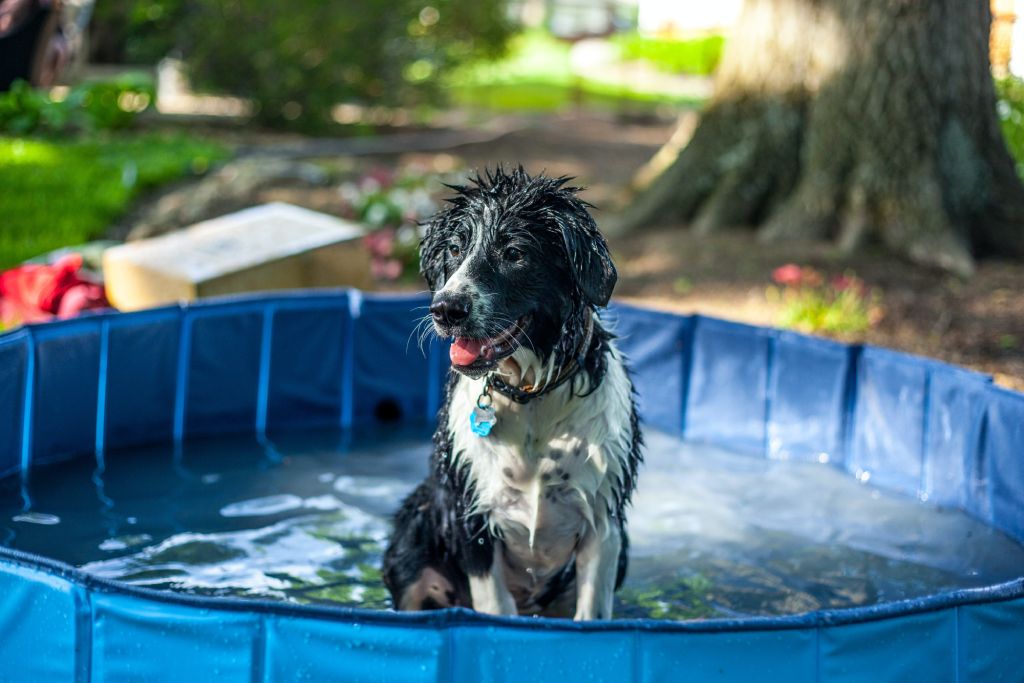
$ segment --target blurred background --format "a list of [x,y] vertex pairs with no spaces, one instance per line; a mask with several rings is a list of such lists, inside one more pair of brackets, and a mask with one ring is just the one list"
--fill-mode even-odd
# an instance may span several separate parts
[[[487,165],[522,163],[529,171],[575,176],[609,238],[620,273],[619,297],[651,305],[890,346],[969,365],[1012,387],[1024,388],[1024,272],[1014,238],[965,239],[963,253],[940,239],[926,244],[863,229],[855,210],[859,189],[836,212],[838,229],[767,241],[750,229],[773,216],[763,190],[756,209],[721,220],[762,182],[786,174],[755,153],[754,175],[728,176],[739,147],[722,147],[696,167],[683,164],[725,109],[740,110],[755,89],[736,74],[760,73],[760,88],[808,68],[784,57],[819,39],[823,27],[857,19],[823,0],[723,0],[707,3],[648,0],[292,0],[0,0],[0,271],[0,325],[7,327],[119,303],[104,283],[104,253],[124,243],[141,243],[251,207],[280,201],[352,223],[361,230],[357,242],[370,277],[358,284],[380,290],[423,290],[415,262],[422,221],[438,208],[449,183],[460,183]],[[1024,1],[993,0],[965,32],[982,37],[986,80],[977,97],[982,117],[990,116],[1015,179],[1024,158]],[[921,128],[922,139],[945,139],[917,109],[901,115],[899,101],[944,83],[936,51],[922,48],[911,89],[869,86],[887,96],[879,116]],[[673,166],[683,195],[709,177],[725,178],[701,197],[705,210],[665,211],[664,173]],[[738,141],[763,139],[745,124],[719,124]],[[844,54],[883,53],[885,42],[870,37]],[[826,91],[801,74],[801,103]],[[268,276],[246,288],[288,287],[294,283]],[[912,11],[894,27],[934,21]],[[886,211],[872,209],[865,220],[883,225]],[[952,11],[935,20],[962,29]],[[872,0],[878,13],[894,3]],[[805,186],[795,175],[786,188]],[[777,101],[792,100],[790,87]]]

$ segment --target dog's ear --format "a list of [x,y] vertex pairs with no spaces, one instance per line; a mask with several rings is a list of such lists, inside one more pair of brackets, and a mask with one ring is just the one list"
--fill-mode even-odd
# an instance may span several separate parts
[[584,206],[573,206],[578,203],[574,201],[567,211],[560,212],[557,221],[561,230],[571,271],[578,286],[588,301],[595,306],[603,307],[607,305],[617,281],[617,272],[610,256],[607,244],[589,213]]

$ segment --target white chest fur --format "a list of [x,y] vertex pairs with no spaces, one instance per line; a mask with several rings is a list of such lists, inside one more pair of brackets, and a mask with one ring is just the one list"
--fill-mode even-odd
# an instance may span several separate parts
[[[460,378],[449,407],[449,428],[453,441],[453,456],[461,466],[469,467],[476,489],[475,511],[489,515],[493,532],[503,541],[507,583],[528,593],[543,586],[544,582],[570,562],[582,536],[608,534],[610,510],[615,511],[616,490],[626,475],[632,440],[630,384],[618,352],[611,346],[607,373],[597,390],[585,397],[572,397],[570,382],[522,406],[497,393],[492,394],[498,421],[490,435],[482,438],[471,431],[469,417],[485,384],[483,379]],[[532,359],[521,358],[521,366]]]

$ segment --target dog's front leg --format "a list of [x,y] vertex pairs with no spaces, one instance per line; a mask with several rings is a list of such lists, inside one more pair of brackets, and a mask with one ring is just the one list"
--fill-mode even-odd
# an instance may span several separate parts
[[577,550],[576,560],[577,578],[577,604],[574,620],[581,621],[596,619],[608,619],[612,618],[613,600],[619,555],[622,541],[619,528],[615,525],[608,525],[607,520],[601,520],[598,525],[598,529],[590,528],[581,540]]
[[509,591],[505,580],[504,571],[505,566],[501,541],[495,540],[493,544],[493,552],[491,564],[478,574],[469,573],[469,582],[473,608],[479,612],[497,615],[517,615],[517,609],[514,599]]

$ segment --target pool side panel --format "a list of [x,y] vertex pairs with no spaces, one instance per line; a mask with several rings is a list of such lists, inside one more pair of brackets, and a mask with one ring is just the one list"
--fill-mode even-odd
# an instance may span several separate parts
[[93,593],[92,660],[92,680],[97,682],[178,680],[183,681],[214,680],[225,683],[248,683],[252,682],[253,652],[260,617],[254,614],[234,613],[163,604],[115,594]]
[[107,354],[105,406],[104,411],[105,434],[104,443],[108,450],[153,443],[168,443],[173,437],[175,369],[179,348],[181,310],[176,307],[153,311],[140,318],[126,316],[110,318]]
[[739,683],[780,683],[792,681],[815,681],[817,669],[817,646],[815,628],[797,630],[749,632],[699,633],[673,633],[639,632],[639,676],[635,679],[646,683],[662,683],[668,681]]
[[70,581],[20,565],[0,561],[0,661],[0,682],[76,681],[76,592],[78,588]]
[[480,626],[452,626],[452,668],[449,676],[444,679],[453,683],[521,683],[525,681],[583,681],[597,683],[620,683],[634,681],[639,667],[635,665],[635,641],[631,633],[602,633],[562,632],[555,634],[540,629],[518,630]]
[[987,419],[987,437],[984,442],[981,461],[987,465],[989,495],[991,502],[991,523],[1024,543],[1024,396],[994,387],[989,392]]
[[285,428],[305,426],[336,426],[341,408],[341,381],[343,369],[343,349],[339,340],[344,339],[344,327],[349,324],[347,297],[340,297],[311,302],[303,306],[281,306],[274,313],[270,351],[269,388],[267,411],[268,428]]
[[685,406],[685,392],[692,339],[693,319],[668,313],[652,311],[619,304],[601,317],[617,338],[616,344],[625,356],[637,391],[638,410],[644,423],[673,435],[680,435],[683,429]]
[[860,356],[851,448],[845,468],[860,480],[892,489],[911,495],[917,495],[921,486],[928,372],[928,363],[923,360],[872,347],[865,347]]
[[411,628],[393,625],[329,622],[312,619],[275,616],[266,618],[265,664],[266,680],[275,681],[307,680],[314,681],[344,681],[348,683],[373,683],[384,680],[400,683],[424,683],[449,680],[450,663],[447,659],[447,635],[444,630],[431,628]]
[[954,608],[939,611],[905,616],[895,619],[821,628],[820,670],[818,680],[824,683],[862,683],[868,678],[874,683],[903,683],[909,681],[927,681],[931,683],[957,683],[956,631],[956,613]]
[[255,431],[256,421],[262,327],[262,308],[254,304],[240,304],[229,306],[192,306],[184,314],[191,318],[191,337],[188,357],[184,431],[185,438],[215,434]]
[[22,447],[22,425],[25,414],[23,403],[25,395],[25,382],[27,374],[28,358],[31,351],[30,341],[26,332],[19,332],[0,338],[0,479],[16,473],[20,470]]
[[417,321],[426,315],[427,300],[420,296],[367,297],[363,299],[359,318],[354,321],[354,363],[353,408],[355,421],[379,418],[389,420],[422,418],[426,413],[427,397],[430,386],[430,354],[425,345],[421,351],[414,331]]
[[959,653],[961,676],[958,683],[989,683],[993,681],[1024,681],[1024,598],[1013,601],[984,604],[966,605],[958,608]]
[[100,348],[99,322],[97,318],[89,317],[52,325],[35,326],[33,334],[36,346],[36,377],[34,397],[31,466],[35,466],[75,456],[94,453],[95,447]]
[[685,437],[698,442],[706,442],[754,455],[765,455],[766,424],[769,408],[767,396],[772,334],[769,330],[697,316],[694,321],[693,356],[686,412]]
[[978,448],[991,382],[987,376],[953,367],[936,365],[930,372],[927,424],[921,488],[928,500],[938,505],[968,509],[973,505],[977,506],[975,511],[987,508],[988,493],[983,481],[979,481],[973,465],[978,457]]
[[775,337],[772,369],[769,381],[770,412],[768,427],[768,457],[841,464],[845,456],[843,440],[847,377],[852,359],[850,348],[841,344],[790,333],[780,333]]

